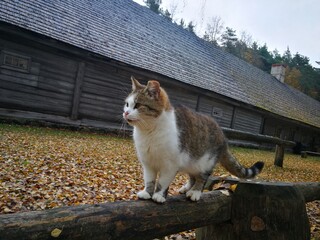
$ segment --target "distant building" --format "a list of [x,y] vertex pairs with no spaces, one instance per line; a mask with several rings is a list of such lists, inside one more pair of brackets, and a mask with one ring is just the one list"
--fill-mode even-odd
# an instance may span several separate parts
[[22,0],[17,1],[3,0],[0,5],[0,117],[27,119],[80,126],[91,126],[105,128],[120,128],[123,102],[131,87],[130,76],[135,76],[143,81],[150,79],[158,79],[168,92],[174,104],[181,103],[195,110],[213,116],[222,126],[250,132],[276,136],[283,130],[286,139],[296,141],[308,146],[314,150],[319,150],[320,142],[320,103],[284,83],[281,71],[279,80],[234,56],[222,51],[146,8],[137,4],[130,0],[106,0],[86,1],[70,0],[52,1],[40,0],[36,1]]

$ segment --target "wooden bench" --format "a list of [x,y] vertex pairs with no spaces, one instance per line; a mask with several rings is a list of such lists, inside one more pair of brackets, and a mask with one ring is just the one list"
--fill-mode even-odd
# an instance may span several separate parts
[[302,159],[303,158],[307,158],[308,155],[313,156],[320,156],[320,153],[318,152],[306,151],[302,151],[301,154]]
[[287,147],[293,147],[297,144],[296,143],[292,141],[284,140],[284,131],[281,132],[280,137],[274,137],[260,134],[256,134],[242,131],[228,128],[222,128],[223,131],[225,135],[228,139],[239,140],[251,141],[259,143],[268,143],[276,145],[275,157],[274,164],[276,166],[283,167],[284,154],[286,146]]

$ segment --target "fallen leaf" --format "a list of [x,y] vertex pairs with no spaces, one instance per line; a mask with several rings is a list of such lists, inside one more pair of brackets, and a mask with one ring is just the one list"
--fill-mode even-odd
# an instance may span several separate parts
[[62,231],[63,230],[61,230],[57,228],[55,228],[55,229],[51,231],[51,236],[55,238],[58,238],[60,235]]

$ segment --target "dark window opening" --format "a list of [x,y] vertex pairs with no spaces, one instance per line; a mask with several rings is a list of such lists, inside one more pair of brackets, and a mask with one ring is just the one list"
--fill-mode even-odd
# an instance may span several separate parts
[[16,54],[3,51],[1,55],[2,55],[2,67],[9,68],[9,69],[18,70],[26,72],[28,72],[30,67],[30,63],[31,59],[28,57],[23,56]]

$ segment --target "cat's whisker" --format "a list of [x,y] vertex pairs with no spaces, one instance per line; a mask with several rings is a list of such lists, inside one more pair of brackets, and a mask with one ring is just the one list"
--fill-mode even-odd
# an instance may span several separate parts
[[120,135],[121,133],[122,137],[124,137],[126,130],[126,126],[124,121],[122,121],[122,122],[119,133]]
[[118,122],[122,123],[121,124],[120,129],[118,131],[118,136],[123,137],[125,137],[127,133],[126,134],[127,130],[127,124],[125,120],[123,118],[122,114],[118,116]]

